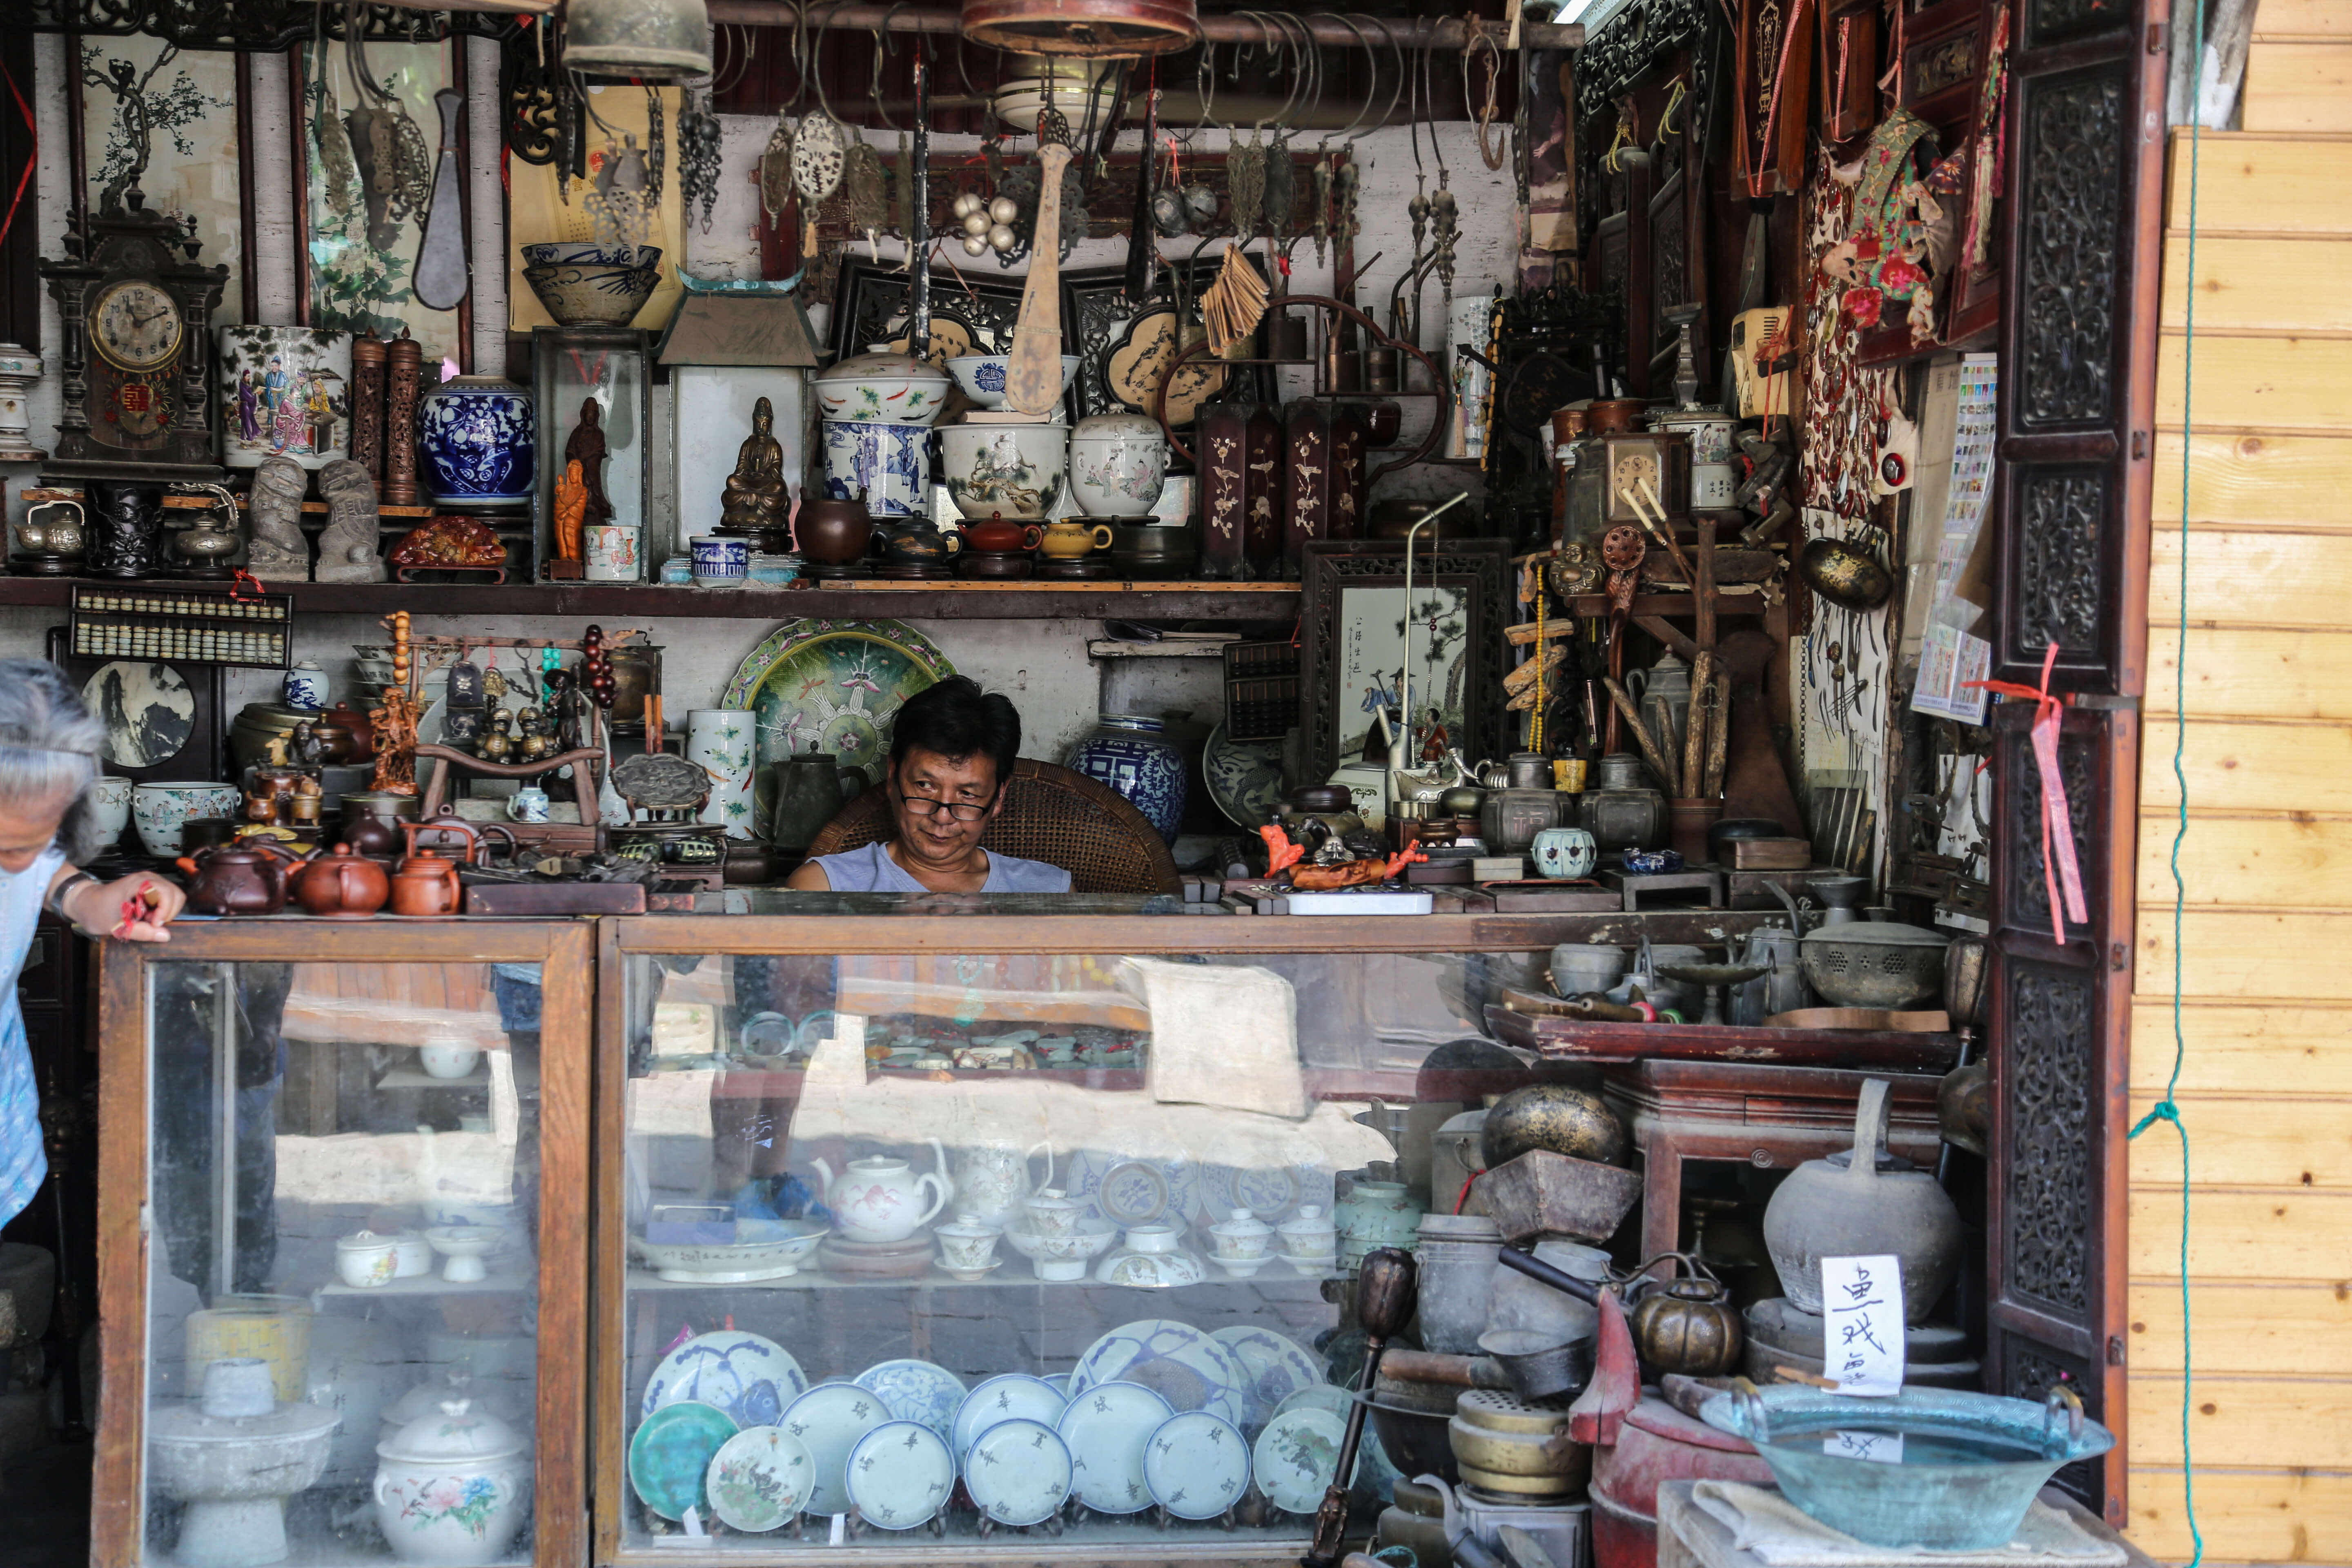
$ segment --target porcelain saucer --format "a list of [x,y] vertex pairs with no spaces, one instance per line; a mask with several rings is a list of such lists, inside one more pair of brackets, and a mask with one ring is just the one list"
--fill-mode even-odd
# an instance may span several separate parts
[[852,1500],[845,1481],[848,1456],[861,1439],[890,1420],[887,1406],[879,1396],[853,1384],[824,1384],[808,1390],[786,1410],[779,1425],[806,1447],[815,1469],[804,1511],[821,1516],[848,1512]]
[[797,1516],[808,1500],[815,1468],[805,1445],[777,1426],[755,1426],[738,1433],[722,1446],[710,1462],[705,1477],[710,1512],[730,1529],[758,1534],[779,1528]]
[[1346,1423],[1341,1417],[1323,1408],[1299,1407],[1276,1416],[1259,1436],[1253,1452],[1253,1466],[1259,1489],[1276,1508],[1293,1513],[1311,1515],[1317,1511],[1336,1474]]
[[910,1530],[929,1521],[946,1502],[955,1481],[955,1465],[946,1441],[928,1426],[914,1420],[893,1420],[875,1428],[856,1443],[846,1459],[845,1479],[849,1496],[863,1521],[888,1531]]
[[982,1514],[1001,1524],[1014,1527],[1031,1526],[1050,1518],[1069,1496],[1074,1475],[1071,1449],[1051,1427],[1034,1419],[1015,1418],[997,1422],[982,1432],[965,1458],[962,1471],[967,1489]]
[[1153,1500],[1178,1519],[1210,1520],[1223,1514],[1246,1490],[1252,1472],[1249,1446],[1238,1428],[1206,1412],[1187,1412],[1174,1416],[1156,1429],[1147,1442],[1143,1464],[1146,1484]]
[[[1403,1475],[1388,1456],[1377,1434],[1369,1425],[1363,1431],[1359,1449],[1359,1462],[1350,1489],[1380,1499],[1384,1504],[1393,1500],[1394,1485]],[[1320,1408],[1331,1412],[1344,1426],[1352,1404],[1349,1392],[1328,1383],[1302,1389],[1287,1397],[1273,1413],[1276,1418],[1300,1408]]]
[[900,1359],[879,1363],[858,1374],[855,1384],[880,1396],[893,1419],[916,1421],[929,1427],[944,1441],[951,1436],[956,1415],[968,1392],[961,1381],[940,1366],[918,1359]]
[[1151,1434],[1175,1413],[1166,1399],[1150,1388],[1125,1382],[1106,1382],[1076,1394],[1055,1426],[1072,1458],[1072,1489],[1086,1507],[1106,1514],[1134,1513],[1150,1507],[1152,1500],[1143,1473],[1144,1449]]
[[808,1380],[795,1359],[774,1342],[747,1331],[725,1330],[698,1334],[680,1344],[662,1359],[648,1380],[640,1405],[642,1415],[678,1401],[698,1401],[724,1410],[742,1428],[776,1425],[784,1408],[808,1389]]
[[1323,1362],[1296,1342],[1274,1331],[1249,1325],[1237,1325],[1215,1331],[1211,1337],[1240,1363],[1246,1376],[1250,1405],[1245,1429],[1262,1428],[1293,1394],[1306,1388],[1327,1384]]
[[951,1447],[961,1463],[978,1436],[1002,1422],[1024,1419],[1052,1427],[1068,1404],[1066,1396],[1045,1380],[1024,1373],[1007,1373],[986,1379],[967,1394],[957,1411],[950,1434]]
[[1137,1382],[1160,1393],[1175,1410],[1204,1409],[1238,1426],[1249,1415],[1248,1373],[1229,1350],[1202,1331],[1175,1320],[1145,1319],[1120,1325],[1094,1342],[1080,1358],[1070,1378],[1074,1395],[1098,1384],[1115,1381]]

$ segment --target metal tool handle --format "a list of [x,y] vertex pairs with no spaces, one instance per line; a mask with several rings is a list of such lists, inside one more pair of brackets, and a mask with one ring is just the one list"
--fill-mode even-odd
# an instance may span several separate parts
[[1532,1279],[1564,1292],[1589,1304],[1598,1305],[1601,1288],[1592,1283],[1569,1275],[1527,1252],[1507,1247],[1500,1249],[1497,1256],[1500,1262]]
[[[2043,1448],[2045,1455],[2062,1454],[2070,1450],[2082,1437],[2087,1419],[2080,1397],[2065,1384],[2056,1384],[2049,1389],[2044,1399]],[[2066,1411],[2067,1429],[2063,1442],[2055,1441],[2052,1428],[2062,1408]]]

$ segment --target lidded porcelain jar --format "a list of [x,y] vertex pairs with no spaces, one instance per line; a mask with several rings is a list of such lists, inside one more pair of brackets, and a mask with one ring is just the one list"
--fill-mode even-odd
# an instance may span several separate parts
[[1290,1217],[1276,1227],[1285,1256],[1299,1264],[1328,1265],[1333,1261],[1337,1244],[1336,1222],[1318,1204],[1302,1204]]
[[1122,1247],[1107,1257],[1096,1270],[1096,1279],[1101,1282],[1148,1288],[1165,1288],[1199,1283],[1207,1277],[1202,1261],[1182,1249],[1178,1228],[1162,1223],[1134,1226],[1124,1233]]
[[464,1397],[442,1401],[437,1411],[413,1422],[377,1447],[379,1464],[373,1490],[378,1522],[395,1559],[438,1568],[471,1568],[500,1560],[530,1510],[534,1466],[525,1436]]
[[952,1273],[975,1276],[995,1267],[994,1247],[1003,1232],[1001,1228],[971,1213],[959,1213],[953,1222],[935,1226],[932,1234],[938,1244],[940,1265]]
[[1213,1258],[1229,1274],[1241,1279],[1255,1274],[1271,1255],[1276,1232],[1247,1207],[1232,1209],[1227,1219],[1209,1226]]
[[1412,1251],[1417,1247],[1419,1225],[1423,1210],[1403,1183],[1357,1179],[1349,1195],[1339,1204],[1339,1263],[1352,1269],[1369,1251],[1388,1246]]
[[428,392],[420,402],[417,416],[417,446],[425,460],[420,477],[434,502],[462,509],[526,506],[533,500],[537,432],[530,393],[498,375],[460,375]]
[[1027,1234],[1047,1237],[1066,1237],[1076,1233],[1085,1211],[1085,1204],[1069,1197],[1061,1188],[1045,1187],[1029,1195],[1021,1205]]
[[1075,500],[1088,516],[1102,518],[1140,518],[1150,516],[1160,492],[1168,466],[1168,442],[1158,420],[1130,413],[1103,413],[1081,420],[1070,432],[1069,478]]
[[338,1239],[336,1246],[336,1273],[345,1285],[357,1289],[384,1286],[398,1275],[398,1242],[393,1237],[364,1230]]
[[930,361],[881,345],[869,345],[869,353],[845,359],[810,378],[817,395],[821,417],[826,421],[876,421],[929,426],[943,413],[951,378]]

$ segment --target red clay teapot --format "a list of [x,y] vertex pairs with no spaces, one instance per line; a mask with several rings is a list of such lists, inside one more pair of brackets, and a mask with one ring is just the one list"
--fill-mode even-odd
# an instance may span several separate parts
[[214,915],[276,915],[283,910],[287,899],[289,869],[299,865],[304,858],[268,837],[249,837],[206,851],[201,858],[181,857],[175,863],[192,877],[185,906],[193,912]]
[[390,881],[391,911],[403,916],[446,916],[457,913],[462,895],[457,862],[430,848],[423,848],[404,858]]
[[1036,523],[1024,524],[1005,519],[999,513],[982,521],[968,521],[961,524],[961,532],[967,549],[986,553],[1007,553],[1037,549],[1044,531]]
[[289,883],[290,897],[308,913],[317,918],[352,920],[369,918],[382,909],[389,894],[389,879],[380,863],[355,851],[349,843],[338,843],[331,854],[316,855],[296,871]]

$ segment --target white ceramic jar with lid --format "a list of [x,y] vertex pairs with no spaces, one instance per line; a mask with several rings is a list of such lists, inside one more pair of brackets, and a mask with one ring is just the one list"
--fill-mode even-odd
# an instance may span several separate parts
[[1134,519],[1150,517],[1165,479],[1168,460],[1168,438],[1157,421],[1147,416],[1127,413],[1103,413],[1082,419],[1070,435],[1069,478],[1074,499],[1088,517]]
[[501,1559],[530,1510],[533,1466],[525,1436],[463,1397],[443,1401],[436,1411],[414,1421],[376,1447],[380,1462],[373,1489],[378,1522],[395,1559],[436,1568],[477,1568]]

